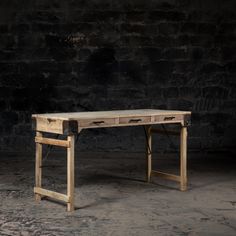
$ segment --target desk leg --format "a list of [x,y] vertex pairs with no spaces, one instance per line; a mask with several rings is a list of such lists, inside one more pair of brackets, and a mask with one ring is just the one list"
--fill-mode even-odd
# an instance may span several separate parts
[[146,143],[146,154],[147,162],[146,177],[146,181],[149,182],[150,182],[152,169],[152,141],[151,126],[145,126],[146,134],[147,138]]
[[182,191],[186,191],[187,189],[187,127],[181,127],[180,142],[180,190]]
[[[35,186],[41,188],[42,184],[42,153],[42,144],[40,143],[36,143],[36,152],[35,169]],[[35,199],[36,201],[40,201],[41,199],[41,195],[37,193],[35,193]],[[42,137],[42,133],[40,132],[36,132],[36,137]]]
[[67,204],[67,210],[69,211],[73,211],[74,209],[74,149],[75,139],[74,135],[69,135],[67,139],[70,144],[70,145],[67,149],[67,196],[69,197],[69,201]]

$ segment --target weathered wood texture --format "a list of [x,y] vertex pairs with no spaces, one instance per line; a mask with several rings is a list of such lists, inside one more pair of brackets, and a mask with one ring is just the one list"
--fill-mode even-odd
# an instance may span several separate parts
[[132,126],[154,124],[158,124],[179,123],[183,125],[187,125],[189,121],[189,117],[192,112],[184,111],[165,110],[147,109],[138,109],[136,110],[126,110],[106,111],[86,112],[64,113],[38,114],[32,116],[36,123],[34,129],[38,131],[54,133],[63,134],[69,134],[73,133],[78,132],[82,129],[106,127]]
[[68,135],[68,143],[69,141],[71,145],[67,149],[67,195],[69,198],[70,199],[68,203],[67,204],[67,210],[69,211],[73,211],[74,209],[74,147],[75,139],[74,135],[70,135],[69,137]]
[[[35,186],[40,188],[42,184],[42,167],[41,169],[42,163],[42,144],[38,143],[36,143],[36,153],[35,170]],[[35,196],[36,201],[40,201],[41,199],[41,198],[40,194],[36,193]],[[42,133],[40,132],[36,132],[36,138],[42,138]]]
[[[183,111],[171,111],[148,109],[141,110],[108,111],[67,113],[45,114],[37,114],[32,116],[35,122],[34,130],[37,130],[35,139],[36,145],[36,154],[35,175],[36,181],[34,190],[37,202],[41,199],[41,196],[46,196],[66,202],[68,211],[73,211],[75,207],[74,204],[74,156],[75,134],[83,129],[105,127],[135,126],[140,125],[145,126],[146,140],[146,161],[147,165],[146,170],[146,178],[147,182],[150,182],[151,176],[155,176],[180,182],[180,189],[183,191],[187,189],[187,125],[189,124],[191,112]],[[45,144],[58,146],[67,148],[67,195],[44,189],[43,190],[41,181],[42,177],[42,145]],[[175,175],[158,171],[152,170],[152,133],[167,133],[173,135],[180,135],[180,176]],[[172,123],[177,123],[181,124],[181,129],[180,133],[175,131],[154,129],[153,130],[151,125],[156,124],[170,124]],[[62,140],[47,138],[43,137],[42,132],[65,134],[67,135],[67,140]]]

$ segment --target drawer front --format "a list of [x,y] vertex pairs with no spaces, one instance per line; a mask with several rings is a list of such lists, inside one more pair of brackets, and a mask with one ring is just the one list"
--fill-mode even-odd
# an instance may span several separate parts
[[48,132],[52,133],[63,134],[63,122],[62,120],[46,118],[38,118],[35,120],[36,124],[35,130],[37,131]]
[[147,123],[151,122],[151,117],[145,116],[142,116],[138,117],[128,117],[120,118],[119,121],[120,124],[134,124],[132,125],[139,124]]
[[177,123],[183,121],[184,116],[182,115],[162,115],[158,116],[155,116],[155,122],[166,123]]
[[100,119],[96,118],[98,119],[81,120],[79,122],[79,126],[82,127],[104,127],[111,126],[115,124],[115,120],[114,118],[110,118]]

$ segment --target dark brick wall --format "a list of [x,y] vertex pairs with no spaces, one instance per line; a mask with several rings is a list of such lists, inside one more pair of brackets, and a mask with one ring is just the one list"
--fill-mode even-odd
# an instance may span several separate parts
[[[189,131],[189,151],[234,151],[236,138],[236,94],[236,87],[236,1],[204,0],[100,0],[57,0],[14,0],[0,0],[0,150],[33,150],[33,135],[30,122],[32,113],[143,108],[193,110],[192,125]],[[82,132],[79,148],[85,150],[117,150],[142,151],[144,142],[143,129],[135,128],[105,129]],[[156,150],[174,150],[165,137],[155,137]]]

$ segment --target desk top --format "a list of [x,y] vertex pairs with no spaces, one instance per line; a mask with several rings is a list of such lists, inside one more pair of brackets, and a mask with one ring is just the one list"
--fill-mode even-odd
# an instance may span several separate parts
[[55,113],[37,114],[33,114],[32,117],[35,118],[46,118],[69,121],[74,120],[95,119],[100,118],[98,119],[105,118],[117,118],[124,117],[143,116],[147,116],[168,115],[190,115],[191,113],[190,111],[186,111],[168,110],[148,109],[136,109],[134,110],[122,110],[102,111],[96,111],[82,112],[62,113]]
[[84,112],[62,113],[39,114],[35,114],[32,116],[33,120],[33,129],[38,131],[55,133],[62,134],[68,134],[78,132],[83,129],[105,127],[115,127],[126,126],[147,125],[158,124],[175,123],[179,123],[185,126],[190,125],[190,118],[191,112],[187,111],[164,110],[148,109],[139,109],[135,110],[124,110],[102,111]]

